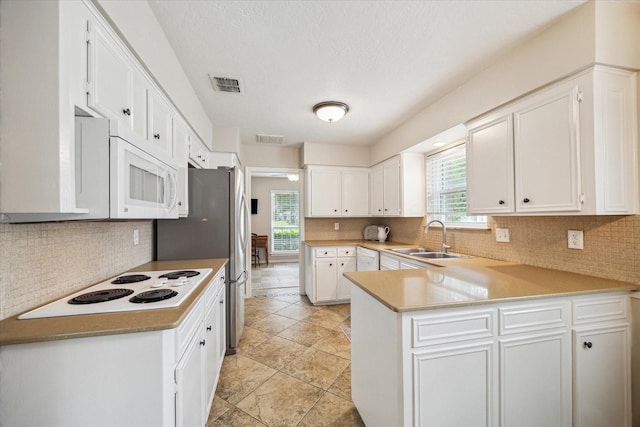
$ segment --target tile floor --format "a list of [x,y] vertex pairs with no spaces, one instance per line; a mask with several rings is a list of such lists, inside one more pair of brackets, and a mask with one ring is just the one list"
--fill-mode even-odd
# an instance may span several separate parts
[[262,265],[256,268],[252,268],[251,276],[252,278],[252,289],[256,290],[282,288],[292,287],[297,288],[299,287],[299,266],[297,262],[295,263],[272,263],[268,265]]
[[350,343],[346,335],[349,331],[350,319],[350,308],[349,304],[316,307],[310,304],[307,298],[299,295],[297,288],[255,290],[253,298],[246,299],[246,326],[236,354],[225,358],[207,426],[360,426],[364,425],[351,400],[350,367]]

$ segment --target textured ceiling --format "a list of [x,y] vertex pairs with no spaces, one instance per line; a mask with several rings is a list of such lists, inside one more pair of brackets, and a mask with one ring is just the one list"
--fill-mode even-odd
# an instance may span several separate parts
[[[254,143],[256,134],[283,135],[285,144],[307,142],[345,144],[371,144],[431,103],[495,61],[497,57],[545,28],[558,17],[584,2],[558,0],[360,1],[240,1],[150,0],[150,4],[184,68],[214,126],[239,127],[242,143]],[[342,121],[330,124],[316,119],[311,110],[313,104],[328,100],[344,101],[352,108]],[[245,92],[241,95],[213,91],[208,74],[240,78]]]

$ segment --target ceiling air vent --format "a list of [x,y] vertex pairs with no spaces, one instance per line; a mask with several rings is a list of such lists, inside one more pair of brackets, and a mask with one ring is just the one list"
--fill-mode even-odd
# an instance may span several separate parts
[[284,137],[283,136],[275,135],[271,135],[257,134],[256,137],[256,142],[258,143],[269,144],[282,144],[284,139]]
[[221,77],[209,75],[212,84],[215,91],[221,92],[238,93],[243,93],[241,87],[241,80],[236,78],[228,77]]

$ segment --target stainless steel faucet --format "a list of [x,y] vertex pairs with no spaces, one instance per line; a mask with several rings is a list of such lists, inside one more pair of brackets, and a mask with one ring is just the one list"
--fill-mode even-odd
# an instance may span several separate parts
[[441,252],[446,253],[447,249],[448,249],[452,246],[447,245],[446,242],[446,227],[444,223],[442,221],[438,220],[432,220],[427,223],[425,227],[425,234],[428,233],[429,228],[431,224],[436,223],[440,224],[442,231],[442,233]]

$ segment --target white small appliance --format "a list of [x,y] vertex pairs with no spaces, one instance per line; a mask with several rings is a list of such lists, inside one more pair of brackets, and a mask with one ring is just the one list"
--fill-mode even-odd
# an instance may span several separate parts
[[129,272],[107,280],[45,305],[20,315],[18,319],[28,319],[132,311],[178,307],[204,280],[212,269],[195,269],[191,270],[140,272]]
[[177,199],[177,170],[173,167],[150,155],[122,139],[115,137],[110,137],[110,218],[134,219],[145,218],[178,218]]

